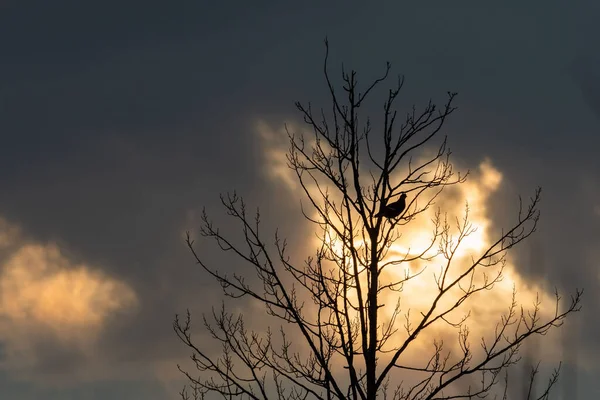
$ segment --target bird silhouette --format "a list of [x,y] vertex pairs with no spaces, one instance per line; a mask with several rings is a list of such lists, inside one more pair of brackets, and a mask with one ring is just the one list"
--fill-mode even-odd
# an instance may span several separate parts
[[406,206],[406,194],[402,193],[399,200],[395,202],[388,204],[379,211],[375,216],[376,217],[384,216],[386,218],[390,219],[398,217],[404,210]]

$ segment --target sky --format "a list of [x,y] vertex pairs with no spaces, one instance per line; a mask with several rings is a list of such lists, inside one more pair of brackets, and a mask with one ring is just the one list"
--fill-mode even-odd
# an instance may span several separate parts
[[[542,219],[537,233],[515,253],[514,276],[525,290],[559,290],[567,296],[578,287],[585,287],[583,310],[564,326],[564,342],[569,358],[563,378],[582,399],[599,394],[593,378],[600,372],[600,322],[595,318],[598,305],[600,220],[600,57],[598,51],[600,6],[596,1],[412,2],[305,1],[203,2],[21,0],[0,0],[0,339],[0,393],[9,399],[173,399],[182,382],[176,365],[190,355],[171,330],[173,317],[189,308],[198,314],[220,301],[219,288],[196,265],[183,240],[185,231],[197,229],[203,206],[226,228],[233,229],[219,206],[219,193],[235,190],[251,204],[264,210],[266,229],[280,228],[300,250],[310,251],[296,192],[279,167],[283,123],[300,126],[301,120],[294,101],[328,105],[322,69],[325,35],[330,41],[332,71],[338,71],[341,63],[359,71],[359,79],[375,79],[387,62],[406,79],[400,105],[421,104],[431,98],[441,103],[447,91],[457,91],[457,109],[445,128],[457,167],[474,171],[473,185],[489,190],[480,204],[491,227],[510,224],[520,194],[529,198],[536,186],[543,186]],[[234,271],[245,267],[206,244],[202,249],[206,259]],[[486,187],[482,165],[503,177],[494,188]],[[362,110],[376,120],[381,112],[382,98]],[[199,323],[195,325],[200,342],[206,340]]]

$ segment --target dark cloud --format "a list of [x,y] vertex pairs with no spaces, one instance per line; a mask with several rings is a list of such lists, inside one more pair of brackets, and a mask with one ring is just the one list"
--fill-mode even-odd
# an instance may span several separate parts
[[570,72],[571,76],[581,93],[583,99],[591,112],[595,114],[597,118],[600,118],[600,74],[599,70],[600,64],[600,57],[590,49],[586,52],[583,52],[576,57],[570,66]]

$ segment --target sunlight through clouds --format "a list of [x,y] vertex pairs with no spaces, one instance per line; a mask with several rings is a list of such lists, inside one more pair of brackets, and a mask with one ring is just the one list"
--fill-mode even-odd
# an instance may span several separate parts
[[[435,201],[431,208],[407,225],[395,228],[401,235],[390,247],[384,262],[420,253],[430,244],[433,233],[432,219],[439,207],[442,218],[446,217],[452,230],[457,231],[456,220],[461,223],[468,205],[468,220],[474,230],[462,242],[452,261],[448,275],[456,277],[495,242],[498,238],[490,237],[494,223],[489,205],[490,198],[501,188],[503,176],[490,159],[484,159],[470,175],[465,183],[446,188]],[[543,320],[554,314],[555,299],[552,293],[545,292],[541,286],[521,278],[509,251],[501,280],[494,285],[493,289],[474,294],[461,307],[449,314],[449,319],[458,320],[470,312],[467,324],[471,332],[470,337],[475,353],[480,352],[479,343],[482,337],[490,338],[502,315],[506,314],[511,303],[514,288],[516,292],[516,302],[529,311],[537,300],[541,301],[541,316]],[[388,323],[399,296],[402,312],[396,323],[399,329],[396,339],[388,344],[393,347],[402,343],[408,335],[402,326],[406,317],[415,327],[431,305],[438,291],[434,275],[439,275],[445,259],[436,253],[439,247],[436,243],[426,255],[434,258],[429,261],[421,260],[400,263],[385,268],[382,277],[382,284],[421,272],[419,276],[406,283],[401,293],[383,292],[380,302],[386,305],[381,309],[381,317]],[[289,145],[284,128],[277,130],[261,121],[257,126],[265,153],[264,164],[271,179],[284,185],[299,200],[306,195],[296,182],[296,177],[284,162]],[[403,356],[403,358],[424,360],[431,352],[434,339],[445,338],[450,348],[457,345],[457,330],[440,321],[423,332]],[[554,345],[557,339],[553,333],[552,338],[544,343],[549,347],[544,360],[551,362],[560,356]],[[452,305],[459,296],[460,288],[454,288],[438,305],[438,310]],[[487,278],[494,277],[497,268],[481,269],[475,276],[475,282],[480,284]],[[342,248],[341,243],[336,242],[332,231],[326,234],[333,250],[341,254]],[[390,179],[394,182],[402,180],[406,171],[399,171]],[[310,252],[314,251],[321,243],[312,235]],[[507,227],[515,221],[498,221]],[[354,244],[363,249],[365,244],[359,241]],[[367,171],[362,171],[363,176],[368,176]],[[330,189],[333,198],[336,191]],[[410,191],[408,201],[412,201]]]
[[[470,176],[465,183],[449,188],[436,199],[436,205],[447,215],[448,221],[463,220],[466,205],[468,205],[468,217],[474,231],[461,242],[449,270],[449,276],[457,276],[493,244],[496,239],[489,236],[492,222],[488,205],[489,198],[500,188],[503,176],[492,164],[490,160],[484,160]],[[512,298],[513,286],[517,292],[517,301],[527,307],[531,307],[538,296],[542,302],[542,308],[546,317],[553,311],[554,299],[552,295],[544,292],[542,288],[531,282],[525,282],[519,275],[508,253],[506,266],[502,272],[502,280],[491,290],[478,293],[464,303],[465,305],[451,314],[456,318],[460,318],[470,310],[471,314],[469,326],[472,331],[472,338],[486,336],[499,320],[499,316],[506,312]],[[446,260],[438,256],[429,261],[419,260],[411,263],[410,274],[423,271],[421,275],[405,285],[401,296],[406,299],[405,304],[413,310],[414,324],[418,321],[421,312],[425,312],[430,305],[438,291],[434,276],[440,276],[441,267]],[[414,245],[413,237],[431,238],[434,209],[430,209],[421,217],[403,229],[410,229],[410,235],[407,239],[402,238],[392,245],[388,257],[402,257],[407,254],[409,245]],[[475,283],[482,284],[484,277],[484,270],[488,277],[494,277],[498,267],[487,269],[481,268],[481,272],[475,276]],[[457,297],[451,296],[440,303],[440,308],[448,307]],[[388,270],[396,279],[403,277],[405,272]],[[438,324],[436,331],[449,329],[448,333],[453,332],[446,324]],[[424,240],[421,244],[408,254],[415,254],[427,244]],[[513,221],[500,222],[508,224]],[[459,295],[456,289],[455,296]]]

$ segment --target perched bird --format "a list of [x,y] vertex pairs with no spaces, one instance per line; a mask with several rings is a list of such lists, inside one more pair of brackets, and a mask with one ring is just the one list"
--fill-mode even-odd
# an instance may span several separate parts
[[407,197],[405,193],[402,193],[399,200],[395,202],[388,204],[379,211],[375,216],[376,217],[384,216],[384,217],[389,219],[398,217],[404,210],[406,206],[406,200],[405,202],[406,197]]

